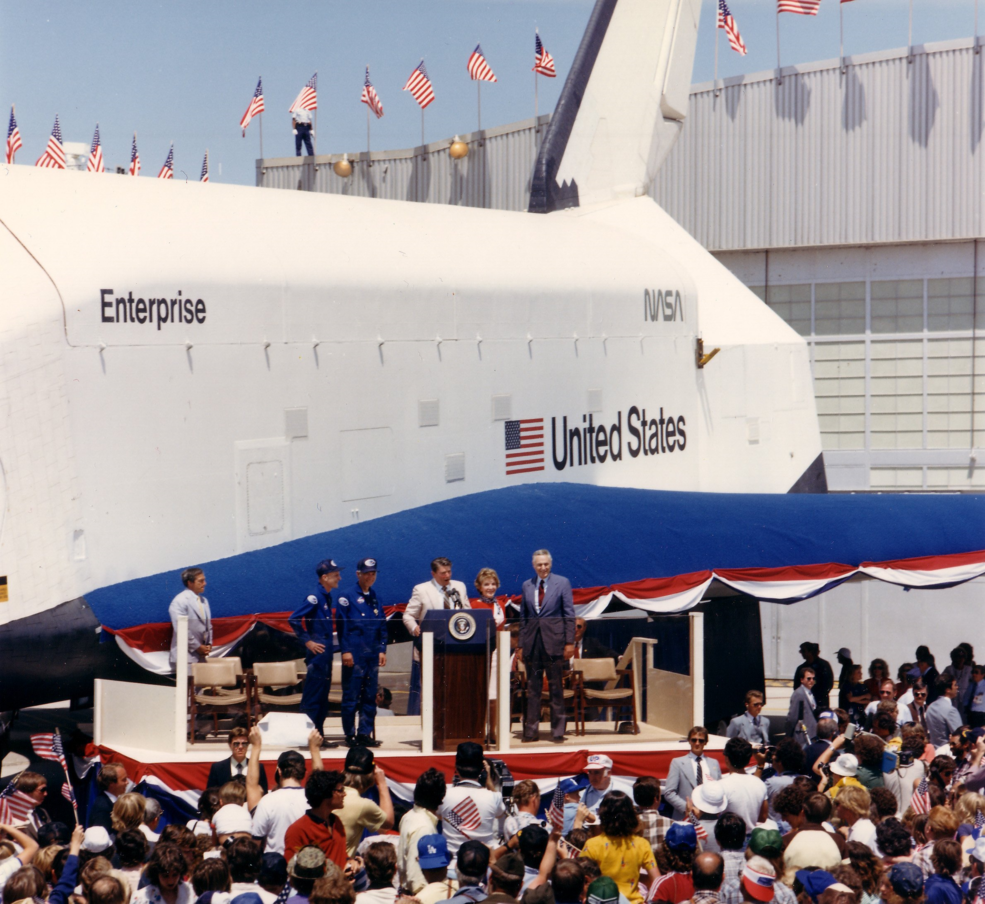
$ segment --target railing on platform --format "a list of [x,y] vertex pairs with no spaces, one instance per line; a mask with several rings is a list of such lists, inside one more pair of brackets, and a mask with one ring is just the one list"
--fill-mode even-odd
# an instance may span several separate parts
[[336,174],[333,165],[344,158],[342,154],[262,159],[256,161],[256,186],[367,197],[518,211],[525,211],[528,207],[531,176],[550,116],[544,116],[457,136],[468,145],[469,153],[464,159],[455,160],[449,152],[453,137],[422,146],[394,151],[347,153],[353,172],[345,178]]

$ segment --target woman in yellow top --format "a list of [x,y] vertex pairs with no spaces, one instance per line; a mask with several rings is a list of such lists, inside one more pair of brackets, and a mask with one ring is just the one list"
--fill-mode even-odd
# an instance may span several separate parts
[[624,792],[612,791],[601,802],[598,812],[602,833],[590,839],[584,847],[583,855],[598,863],[602,873],[615,881],[621,893],[627,897],[632,904],[643,904],[644,898],[639,889],[640,871],[646,872],[648,886],[652,886],[659,876],[652,849],[648,841],[636,834],[638,826],[638,818],[631,800]]

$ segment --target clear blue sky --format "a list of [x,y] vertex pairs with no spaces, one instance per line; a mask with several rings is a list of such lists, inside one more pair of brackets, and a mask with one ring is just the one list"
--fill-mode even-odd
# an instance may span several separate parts
[[[410,95],[399,90],[423,55],[438,99],[426,110],[426,138],[433,141],[476,128],[476,91],[464,65],[478,41],[500,82],[482,87],[483,124],[488,127],[533,116],[533,33],[536,25],[558,65],[558,79],[540,79],[540,112],[552,111],[592,7],[592,0],[376,0],[260,3],[255,0],[156,3],[143,0],[68,3],[49,0],[0,0],[0,117],[5,126],[13,102],[25,144],[17,162],[31,164],[42,151],[57,111],[66,141],[90,141],[96,120],[100,124],[107,167],[128,164],[132,131],[137,130],[144,175],[155,175],[174,140],[176,177],[198,178],[204,149],[209,147],[213,180],[253,184],[259,147],[256,121],[243,139],[237,126],[261,74],[265,89],[264,150],[268,157],[294,154],[287,107],[315,69],[319,73],[318,150],[323,153],[365,149],[366,109],[358,100],[367,63],[387,114],[372,126],[373,149],[410,147],[420,142],[420,112]],[[909,0],[855,0],[844,5],[846,54],[906,46]],[[731,0],[730,6],[750,52],[742,59],[721,43],[719,77],[773,68],[776,61],[776,0]],[[781,16],[784,64],[832,58],[838,55],[839,3],[823,0],[819,17]],[[974,28],[975,0],[914,0],[914,43],[970,36]],[[710,80],[713,72],[714,0],[704,0],[693,81]]]

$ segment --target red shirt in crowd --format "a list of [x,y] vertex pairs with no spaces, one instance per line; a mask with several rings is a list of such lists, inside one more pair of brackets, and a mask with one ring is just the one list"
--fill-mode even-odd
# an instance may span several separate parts
[[289,862],[299,849],[307,845],[315,845],[325,853],[327,859],[335,863],[341,869],[345,868],[347,861],[346,834],[341,820],[333,813],[327,823],[317,816],[309,809],[304,815],[290,826],[285,834],[285,858]]

